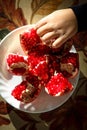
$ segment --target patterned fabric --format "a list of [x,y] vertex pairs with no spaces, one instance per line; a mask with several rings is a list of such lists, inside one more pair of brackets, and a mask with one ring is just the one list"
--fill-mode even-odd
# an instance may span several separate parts
[[[1,97],[0,98],[0,130],[8,129],[9,130],[87,130],[87,32],[82,32],[80,33],[79,33],[73,37],[73,43],[75,46],[79,54],[80,60],[80,77],[78,83],[77,88],[72,96],[67,102],[60,107],[52,111],[45,113],[32,114],[23,112],[18,110],[14,108],[10,105]],[[63,1],[64,0],[26,0],[26,3],[25,0],[0,0],[0,39],[1,39],[8,33],[18,27],[28,24],[32,24],[34,23],[43,17],[47,15],[57,9],[64,8],[70,6],[74,4],[79,4],[79,0],[75,0],[71,1],[67,0]]]

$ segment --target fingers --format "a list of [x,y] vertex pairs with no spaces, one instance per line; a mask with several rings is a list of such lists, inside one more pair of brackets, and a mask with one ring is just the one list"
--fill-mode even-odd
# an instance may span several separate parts
[[63,35],[59,37],[52,43],[52,47],[55,48],[59,48],[62,44],[63,46],[63,42],[64,43],[68,40],[66,36],[64,35]]
[[48,22],[49,21],[48,17],[46,17],[40,20],[40,21],[36,23],[35,27],[37,31],[37,34],[41,37],[47,33],[52,31],[53,29],[53,25]]
[[51,25],[46,24],[37,29],[37,34],[41,37],[45,36],[44,35],[53,31],[53,29]]
[[53,30],[50,32],[44,34],[41,38],[44,43],[54,48],[58,48],[59,47],[65,42],[66,42],[66,41],[68,38],[67,33],[64,31],[60,29],[56,30]]
[[[67,37],[65,32],[64,32],[60,29],[56,31],[55,31],[51,29],[47,28],[47,25],[42,26],[39,30],[38,28],[38,33],[40,33],[40,35],[39,35],[44,43],[45,44],[54,48],[56,48],[60,47],[63,43],[67,41],[68,38]],[[44,30],[44,31],[43,32],[43,30]],[[54,41],[54,39],[55,39],[55,40]]]
[[42,19],[38,22],[35,24],[35,28],[37,29],[46,24],[47,23],[44,17],[43,19]]
[[45,42],[47,42],[51,40],[56,38],[57,36],[58,38],[58,34],[57,34],[53,31],[49,32],[48,32],[43,35],[41,39]]
[[49,33],[45,35],[43,35],[45,36],[41,38],[44,43],[45,44],[53,48],[58,48],[64,44],[68,39],[66,36],[66,34],[59,36],[57,34],[57,38],[53,33],[54,32],[51,32]]

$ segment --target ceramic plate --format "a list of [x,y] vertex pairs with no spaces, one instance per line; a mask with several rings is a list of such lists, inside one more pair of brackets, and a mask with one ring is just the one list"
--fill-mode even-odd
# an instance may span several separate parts
[[[70,92],[62,96],[58,97],[53,97],[49,95],[42,89],[41,93],[40,94],[37,99],[36,98],[33,102],[26,104],[21,102],[15,99],[11,94],[11,93],[15,86],[19,84],[22,80],[22,77],[20,76],[13,76],[7,71],[6,66],[6,58],[8,54],[14,52],[12,53],[16,53],[18,52],[19,54],[23,54],[23,52],[20,46],[19,35],[27,29],[32,27],[32,25],[27,25],[22,27],[21,27],[11,32],[1,41],[0,46],[0,93],[3,98],[11,105],[16,108],[25,112],[34,113],[38,113],[47,112],[59,107],[60,106],[68,100],[73,93],[76,88],[78,82],[79,74],[73,79],[70,81],[73,85],[74,87],[73,91]],[[70,51],[77,53],[73,45]]]

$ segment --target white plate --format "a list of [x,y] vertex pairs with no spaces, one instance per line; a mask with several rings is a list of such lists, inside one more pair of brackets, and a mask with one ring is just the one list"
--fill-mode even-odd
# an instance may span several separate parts
[[[8,53],[12,53],[12,52],[16,53],[18,52],[19,54],[23,54],[23,52],[20,46],[20,42],[19,37],[20,33],[24,32],[27,29],[33,26],[30,25],[26,25],[26,26],[21,27],[15,30],[10,33],[1,41],[0,46],[0,93],[3,98],[11,105],[16,108],[23,111],[31,113],[40,113],[50,111],[60,106],[68,100],[76,88],[79,76],[79,74],[73,79],[70,81],[73,85],[74,87],[73,91],[70,92],[62,96],[58,97],[53,97],[47,94],[44,90],[43,88],[42,91],[38,97],[38,98],[33,101],[33,102],[26,104],[23,103],[15,99],[11,94],[11,92],[15,86],[21,82],[22,80],[21,76],[13,76],[9,74],[6,68],[6,55],[7,57]],[[75,48],[73,46],[71,50],[72,52],[76,52]],[[16,45],[16,50],[15,48]]]

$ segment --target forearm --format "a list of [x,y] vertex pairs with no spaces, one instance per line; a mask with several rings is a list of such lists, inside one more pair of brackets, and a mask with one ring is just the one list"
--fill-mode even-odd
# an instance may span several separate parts
[[80,5],[71,7],[75,14],[77,19],[78,27],[78,32],[87,30],[87,4],[82,4],[84,5]]

